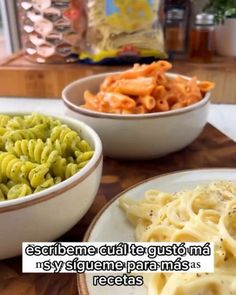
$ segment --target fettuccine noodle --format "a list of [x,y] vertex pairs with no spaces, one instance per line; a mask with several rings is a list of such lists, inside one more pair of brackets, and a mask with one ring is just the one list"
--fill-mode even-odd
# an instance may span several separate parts
[[203,186],[199,186],[192,190],[183,191],[173,194],[165,193],[154,190],[147,191],[143,199],[139,201],[135,201],[124,195],[120,200],[120,205],[125,211],[128,218],[136,228],[135,234],[137,241],[144,242],[201,242],[210,241],[214,242],[215,248],[215,273],[194,274],[174,273],[159,273],[145,274],[144,276],[149,295],[236,295],[236,187],[232,182],[222,181]]

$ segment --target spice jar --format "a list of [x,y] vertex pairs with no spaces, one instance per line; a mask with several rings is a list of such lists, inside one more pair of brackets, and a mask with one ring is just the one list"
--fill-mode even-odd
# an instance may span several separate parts
[[167,52],[171,54],[174,53],[174,54],[179,53],[185,53],[186,43],[185,25],[184,18],[184,10],[182,9],[173,9],[168,11],[166,15],[165,28],[165,45]]
[[164,2],[165,22],[164,26],[165,30],[165,40],[167,52],[171,55],[177,55],[185,53],[187,48],[187,43],[189,28],[190,17],[192,9],[192,0],[165,0]]
[[211,61],[214,54],[214,45],[215,33],[214,16],[210,14],[203,13],[197,15],[196,18],[194,27],[191,32],[190,41],[189,52],[190,58],[192,61],[199,62],[209,62]]

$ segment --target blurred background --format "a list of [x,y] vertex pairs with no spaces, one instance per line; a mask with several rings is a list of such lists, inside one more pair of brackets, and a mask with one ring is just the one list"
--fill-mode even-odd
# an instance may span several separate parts
[[[231,86],[235,77],[232,73],[236,55],[236,0],[230,0],[96,0],[0,0],[0,96],[41,97],[61,97],[61,90],[71,82],[82,77],[103,72],[115,71],[131,65],[136,62],[147,63],[160,59],[167,59],[174,63],[173,71],[189,75],[195,75],[215,82],[218,86],[223,80],[225,84],[214,91],[215,102],[219,102],[222,95],[227,96],[230,103],[235,101],[234,91]],[[222,66],[228,69],[222,72]]]
[[[20,39],[21,39],[20,34],[20,22],[18,16],[19,6],[21,1],[11,0],[0,0],[0,58],[3,58],[19,50],[22,46]],[[192,19],[195,14],[200,12],[204,6],[209,1],[205,0],[199,0],[194,3],[192,3],[193,7],[194,13],[192,13]],[[176,1],[172,1],[173,3]]]
[[18,16],[17,2],[13,0],[0,0],[0,58],[3,58],[17,51],[21,48],[20,39],[20,27],[19,23]]

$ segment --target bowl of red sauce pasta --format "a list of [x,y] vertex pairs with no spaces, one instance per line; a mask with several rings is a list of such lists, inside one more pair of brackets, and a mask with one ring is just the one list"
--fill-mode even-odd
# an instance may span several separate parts
[[159,157],[184,148],[197,138],[207,122],[208,107],[210,102],[210,92],[214,87],[214,83],[207,81],[201,81],[196,77],[189,77],[168,72],[173,66],[167,61],[158,61],[147,65],[136,64],[126,71],[101,74],[87,77],[76,81],[67,86],[62,93],[63,100],[67,109],[67,113],[87,123],[97,131],[103,143],[105,155],[115,158],[132,159],[150,159]]

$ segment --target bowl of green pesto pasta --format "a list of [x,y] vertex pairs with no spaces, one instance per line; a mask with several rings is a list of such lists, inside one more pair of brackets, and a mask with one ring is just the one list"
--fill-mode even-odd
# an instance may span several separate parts
[[84,123],[67,117],[61,117],[35,113],[0,114],[0,233],[1,239],[0,260],[21,254],[21,244],[25,241],[52,241],[58,238],[76,224],[88,210],[94,200],[100,183],[102,168],[102,144],[96,132]]

